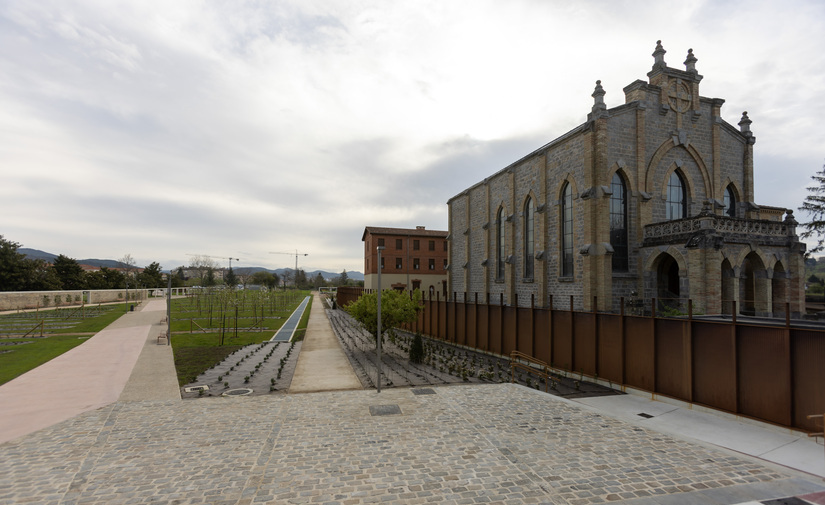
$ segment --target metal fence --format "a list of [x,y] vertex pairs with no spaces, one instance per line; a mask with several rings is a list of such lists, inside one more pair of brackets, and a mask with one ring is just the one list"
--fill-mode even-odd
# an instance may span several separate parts
[[[637,315],[574,311],[549,308],[520,307],[491,303],[445,301],[437,298],[424,300],[419,317],[408,329],[436,338],[504,356],[519,351],[561,369],[783,426],[809,431],[818,431],[818,427],[806,416],[825,412],[825,330],[791,323],[788,317],[776,324],[739,320],[734,316],[711,318],[707,316],[660,317],[655,314]],[[338,304],[343,307],[365,291],[360,288],[338,288]]]

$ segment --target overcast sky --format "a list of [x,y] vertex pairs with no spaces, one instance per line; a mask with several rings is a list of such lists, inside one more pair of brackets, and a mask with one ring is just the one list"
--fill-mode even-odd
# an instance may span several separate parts
[[0,235],[23,246],[72,257],[118,259],[129,252],[141,267],[158,260],[165,270],[190,262],[187,253],[240,258],[233,266],[288,267],[295,258],[268,252],[300,252],[300,268],[363,271],[362,231],[367,226],[447,228],[447,199],[585,121],[596,79],[603,81],[608,108],[624,103],[622,88],[637,79],[647,80],[657,39],[661,39],[669,66],[681,69],[689,47],[695,51],[703,96],[725,98],[722,117],[734,126],[747,109],[755,136],[755,187],[757,203],[796,209],[803,201],[810,178],[825,163],[825,2],[815,1],[451,1],[149,1],[122,2],[2,0],[0,12]]

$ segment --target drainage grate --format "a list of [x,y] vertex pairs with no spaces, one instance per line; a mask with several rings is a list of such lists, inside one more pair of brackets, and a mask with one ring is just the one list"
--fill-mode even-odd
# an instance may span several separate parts
[[391,405],[383,405],[371,406],[369,407],[370,415],[373,416],[399,415],[402,413],[398,405],[393,404]]
[[223,393],[222,392],[222,396],[241,396],[250,395],[254,390],[247,388],[240,388],[238,389],[232,389]]
[[637,415],[644,418],[649,419],[654,417],[655,416],[645,413],[638,413]]
[[430,388],[420,388],[416,389],[411,390],[414,395],[429,395],[436,394],[434,390]]
[[209,386],[207,385],[204,385],[200,386],[196,386],[183,388],[185,392],[190,393],[209,390]]

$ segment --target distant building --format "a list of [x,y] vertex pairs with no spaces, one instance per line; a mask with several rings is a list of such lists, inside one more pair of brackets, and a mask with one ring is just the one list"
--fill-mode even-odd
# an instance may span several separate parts
[[372,227],[366,227],[362,237],[365,248],[365,275],[364,288],[378,290],[378,269],[377,246],[384,246],[381,261],[382,285],[383,289],[413,290],[419,289],[426,295],[444,297],[447,292],[447,262],[448,252],[446,231],[427,230],[422,225],[412,229]]
[[693,300],[695,311],[708,314],[729,313],[735,305],[738,313],[780,316],[789,302],[792,313],[804,313],[804,244],[798,240],[793,210],[757,205],[754,195],[753,136],[746,111],[735,128],[721,117],[722,99],[701,96],[697,59],[688,49],[684,70],[666,66],[663,47],[658,42],[647,81],[637,80],[624,88],[624,103],[608,109],[600,80],[592,94],[594,101],[586,122],[449,199],[450,262],[449,289],[460,300],[473,298],[473,292],[512,305],[546,307],[552,300],[555,307],[581,309],[618,310],[621,298],[656,299],[671,308],[686,311],[686,299]]

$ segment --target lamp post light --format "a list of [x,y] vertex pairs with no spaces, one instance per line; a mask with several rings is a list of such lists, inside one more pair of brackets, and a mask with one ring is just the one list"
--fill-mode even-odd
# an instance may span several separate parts
[[377,393],[381,393],[381,336],[382,332],[381,321],[381,297],[382,293],[381,284],[381,253],[385,246],[377,246],[378,268],[377,283],[378,281],[377,302],[377,383]]

